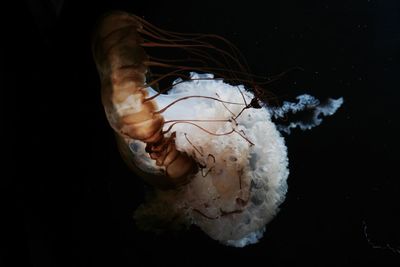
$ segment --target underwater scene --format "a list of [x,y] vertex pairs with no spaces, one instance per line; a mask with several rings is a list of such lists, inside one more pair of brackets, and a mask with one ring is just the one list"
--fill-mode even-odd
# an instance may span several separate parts
[[251,264],[256,261],[266,265],[400,265],[400,183],[396,168],[399,146],[397,109],[400,66],[400,2],[367,0],[359,1],[207,1],[197,2],[105,1],[82,3],[64,0],[28,1],[19,4],[17,21],[6,29],[5,80],[5,125],[12,125],[8,144],[15,159],[8,167],[12,168],[11,185],[13,205],[9,208],[12,227],[4,260],[18,266],[106,266],[161,265]]

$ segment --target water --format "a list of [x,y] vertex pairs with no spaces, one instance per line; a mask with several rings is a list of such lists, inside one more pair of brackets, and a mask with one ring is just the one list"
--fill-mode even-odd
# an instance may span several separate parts
[[[15,219],[5,259],[26,265],[91,265],[105,263],[122,266],[135,264],[143,260],[148,264],[193,264],[230,263],[253,264],[303,263],[344,265],[363,264],[399,264],[400,256],[395,249],[400,246],[399,219],[399,184],[396,165],[399,151],[397,104],[399,93],[400,2],[396,1],[283,1],[267,3],[250,2],[226,3],[211,1],[192,3],[107,1],[93,5],[64,1],[59,16],[52,15],[51,0],[40,6],[30,1],[18,8],[21,25],[9,23],[8,30],[11,44],[6,51],[6,76],[7,121],[11,126],[11,149],[16,156],[11,182],[18,188],[11,198],[11,218]],[[221,246],[196,229],[183,234],[171,234],[158,237],[138,231],[132,218],[133,211],[143,201],[144,191],[142,181],[128,170],[119,156],[113,135],[108,125],[101,105],[99,83],[90,52],[90,36],[97,18],[109,9],[120,9],[140,15],[154,24],[170,30],[185,32],[211,32],[224,36],[240,48],[254,72],[263,75],[273,75],[297,66],[305,70],[292,72],[266,88],[283,100],[294,102],[296,96],[307,93],[321,99],[344,97],[344,103],[334,116],[327,117],[320,126],[305,132],[293,128],[291,135],[285,135],[289,154],[290,170],[288,194],[279,214],[267,227],[264,237],[258,244],[242,249]]]

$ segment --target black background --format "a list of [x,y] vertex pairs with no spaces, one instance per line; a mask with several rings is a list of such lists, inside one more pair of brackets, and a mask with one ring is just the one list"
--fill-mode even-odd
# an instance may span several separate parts
[[[21,1],[19,7],[3,7],[3,51],[4,55],[2,97],[4,132],[10,135],[2,141],[5,148],[10,148],[11,162],[6,164],[11,171],[4,181],[11,181],[9,195],[5,203],[9,212],[4,215],[7,225],[4,229],[6,250],[1,263],[19,266],[143,266],[167,264],[182,265],[240,264],[270,266],[285,264],[312,265],[400,264],[400,255],[387,248],[374,248],[367,238],[377,246],[400,248],[400,184],[397,170],[399,145],[398,138],[398,114],[400,61],[400,2],[395,0],[369,1],[198,1],[194,2],[116,1],[85,3],[81,1],[31,1]],[[309,93],[321,99],[344,96],[344,104],[333,117],[327,118],[321,126],[306,132],[296,130],[286,138],[290,162],[289,192],[279,214],[267,227],[266,235],[258,244],[239,249],[222,246],[196,229],[181,235],[157,237],[137,230],[131,215],[144,198],[143,182],[128,170],[119,156],[112,131],[105,118],[100,99],[100,84],[90,52],[90,38],[96,21],[101,14],[114,8],[137,14],[161,28],[184,32],[202,32],[220,34],[235,43],[243,53],[256,74],[273,75],[298,65],[305,71],[291,73],[267,89],[288,100],[301,93]]]

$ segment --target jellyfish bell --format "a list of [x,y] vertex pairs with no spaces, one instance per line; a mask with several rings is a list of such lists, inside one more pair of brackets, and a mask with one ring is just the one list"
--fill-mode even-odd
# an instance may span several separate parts
[[[139,227],[152,231],[196,225],[212,238],[224,244],[240,247],[257,242],[262,236],[266,225],[277,213],[287,191],[288,164],[287,151],[284,140],[271,119],[272,114],[260,85],[267,82],[256,80],[261,77],[251,74],[239,50],[224,39],[216,35],[182,34],[159,29],[137,16],[122,12],[113,12],[102,18],[94,35],[92,45],[93,55],[101,80],[102,100],[109,123],[114,130],[121,155],[128,165],[153,188],[148,200],[137,209],[135,217]],[[160,58],[159,55],[175,54],[186,55],[182,58]],[[226,50],[212,44],[209,39],[227,46]],[[157,54],[157,48],[163,52]]]
[[[101,81],[102,87],[102,100],[109,123],[117,134],[119,148],[124,159],[131,167],[153,185],[160,187],[174,186],[186,182],[189,173],[194,171],[196,165],[187,155],[176,150],[172,138],[166,138],[162,132],[163,119],[162,115],[156,114],[157,105],[154,100],[147,100],[148,92],[145,85],[146,77],[148,70],[148,57],[141,45],[143,40],[138,31],[143,28],[136,17],[122,12],[115,12],[108,15],[103,19],[94,35],[92,50]],[[152,160],[158,159],[156,162],[152,161],[154,169],[150,172],[142,167],[144,162],[137,162],[136,157],[132,155],[127,146],[133,140],[141,140],[141,145],[147,144],[149,154]],[[163,171],[167,174],[168,179],[163,179]],[[157,168],[156,163],[161,166]]]

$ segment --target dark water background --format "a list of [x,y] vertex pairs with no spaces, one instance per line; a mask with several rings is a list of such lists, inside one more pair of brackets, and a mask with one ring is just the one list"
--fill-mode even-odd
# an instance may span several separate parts
[[[368,239],[375,245],[400,249],[400,184],[397,169],[399,162],[398,113],[400,64],[400,2],[395,0],[377,1],[225,1],[205,1],[178,3],[167,1],[113,1],[86,3],[82,1],[32,1],[22,1],[18,7],[3,8],[3,15],[13,15],[3,24],[6,47],[3,51],[5,58],[4,79],[9,86],[2,88],[7,133],[12,133],[3,146],[11,148],[12,161],[8,166],[12,171],[10,176],[12,196],[8,198],[5,234],[6,249],[1,263],[22,266],[143,266],[167,264],[185,265],[238,264],[273,266],[282,264],[311,265],[400,265],[400,254],[387,249],[374,248]],[[137,231],[132,216],[133,212],[144,199],[143,182],[129,171],[119,156],[111,129],[106,121],[100,100],[100,85],[90,51],[90,37],[97,18],[111,9],[119,9],[137,14],[156,25],[173,31],[214,33],[224,36],[240,48],[255,73],[266,75],[275,74],[295,66],[303,67],[305,71],[291,73],[267,89],[290,100],[298,94],[309,93],[321,99],[344,97],[344,104],[334,116],[327,118],[321,126],[306,132],[295,130],[286,138],[290,162],[289,192],[279,214],[267,227],[265,237],[258,244],[239,249],[222,246],[196,229],[178,236],[157,237]]]

